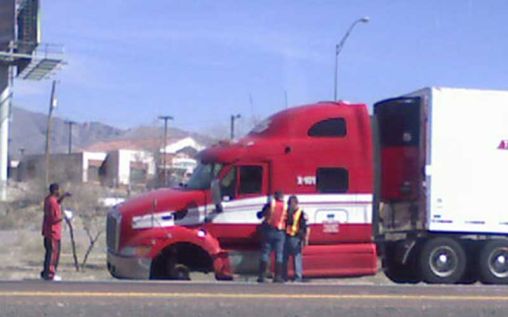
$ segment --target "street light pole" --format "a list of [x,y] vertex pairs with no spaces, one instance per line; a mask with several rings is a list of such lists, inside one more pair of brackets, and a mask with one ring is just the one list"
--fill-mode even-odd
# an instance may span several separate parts
[[355,26],[360,23],[368,23],[370,19],[368,18],[370,17],[362,17],[362,18],[355,20],[351,25],[341,40],[336,46],[335,55],[335,62],[334,83],[334,101],[338,100],[337,99],[337,92],[338,86],[337,88],[338,82],[337,84],[338,78],[338,57],[343,48],[346,41],[350,35]]
[[167,186],[167,180],[166,151],[167,144],[168,126],[168,121],[175,119],[171,116],[167,115],[163,116],[159,116],[158,118],[164,121],[164,132],[163,151],[163,158],[164,178],[164,186]]
[[51,130],[52,116],[53,112],[57,105],[57,100],[55,95],[56,91],[56,80],[53,79],[51,92],[49,109],[47,121],[46,139],[45,150],[46,169],[45,178],[45,183],[47,187],[49,185],[50,169],[50,146]]
[[242,118],[240,114],[235,114],[237,115],[231,115],[230,120],[230,139],[233,140],[234,140],[235,136],[235,120]]
[[66,120],[68,121],[63,122],[69,126],[68,133],[68,154],[71,154],[72,152],[72,127],[77,123],[75,122],[70,120]]

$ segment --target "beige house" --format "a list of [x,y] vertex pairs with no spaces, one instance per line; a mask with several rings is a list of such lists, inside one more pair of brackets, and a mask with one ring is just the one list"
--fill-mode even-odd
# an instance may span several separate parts
[[[107,153],[97,152],[79,152],[81,153],[63,154],[54,154],[50,155],[50,180],[61,181],[66,181],[86,183],[91,182],[99,183],[99,171]],[[44,179],[46,171],[46,157],[43,153],[36,155],[27,155],[22,158],[17,167],[16,179],[19,181],[28,181],[37,178]]]
[[[68,154],[51,154],[50,159],[51,172],[50,180],[100,184],[111,187],[127,187],[133,185],[145,185],[152,181],[160,184],[165,169],[170,178],[170,183],[174,183],[193,171],[197,163],[194,156],[205,147],[189,136],[175,141],[167,145],[165,149],[156,147],[155,150],[146,150],[147,145],[152,145],[156,142],[150,139],[145,142],[128,142],[128,140],[117,140],[109,142],[103,142],[93,145],[83,152]],[[39,155],[25,155],[16,168],[15,178],[19,181],[28,181],[36,178],[45,179],[46,161],[44,153]]]
[[155,176],[156,169],[154,157],[151,152],[135,150],[128,150],[122,149],[109,152],[101,167],[101,181],[103,185],[113,187],[126,186],[134,184],[146,184],[149,180]]

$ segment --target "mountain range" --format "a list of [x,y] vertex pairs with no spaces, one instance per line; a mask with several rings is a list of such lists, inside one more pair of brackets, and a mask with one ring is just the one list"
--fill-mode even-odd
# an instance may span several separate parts
[[[155,126],[141,126],[130,129],[122,129],[98,122],[77,122],[72,129],[72,148],[73,152],[77,152],[85,150],[89,148],[94,148],[94,144],[118,141],[124,144],[132,144],[138,147],[140,143],[155,144],[159,142],[162,144],[163,136],[163,129]],[[18,158],[23,154],[40,154],[45,152],[45,145],[47,126],[47,115],[31,111],[18,107],[12,107],[11,112],[10,138],[9,153],[12,158]],[[51,153],[64,153],[68,152],[69,126],[64,119],[57,117],[53,117],[50,142]],[[179,139],[190,136],[204,145],[208,145],[214,141],[213,139],[199,134],[174,128],[168,129],[169,140]]]

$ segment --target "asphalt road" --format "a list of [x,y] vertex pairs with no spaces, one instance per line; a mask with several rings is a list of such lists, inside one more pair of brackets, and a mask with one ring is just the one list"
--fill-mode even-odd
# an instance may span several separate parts
[[204,283],[188,282],[62,282],[23,281],[19,282],[0,282],[0,316],[218,316],[348,316],[352,317],[383,316],[395,317],[400,316],[458,316],[462,317],[477,316],[508,316],[508,287],[471,285],[461,286],[347,285],[335,285],[314,283],[276,285],[271,283],[266,284],[215,282]]

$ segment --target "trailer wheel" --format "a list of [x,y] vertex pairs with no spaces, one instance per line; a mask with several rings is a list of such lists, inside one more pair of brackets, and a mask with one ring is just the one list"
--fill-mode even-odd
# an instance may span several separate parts
[[478,273],[478,263],[477,259],[479,254],[478,245],[477,241],[465,240],[460,240],[466,254],[467,259],[466,264],[466,269],[464,274],[461,279],[458,283],[461,284],[471,285],[477,282],[479,278]]
[[425,242],[419,257],[419,266],[422,277],[425,282],[433,284],[453,284],[458,282],[463,278],[466,267],[466,257],[465,252],[460,243],[450,238],[435,238]]
[[480,253],[479,260],[479,273],[481,282],[487,284],[508,284],[508,241],[499,239],[500,240],[493,240],[486,242]]

